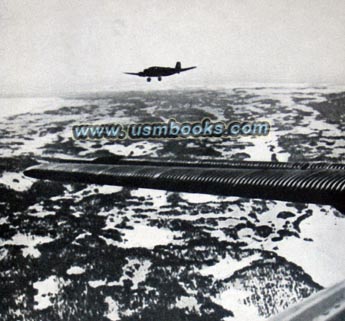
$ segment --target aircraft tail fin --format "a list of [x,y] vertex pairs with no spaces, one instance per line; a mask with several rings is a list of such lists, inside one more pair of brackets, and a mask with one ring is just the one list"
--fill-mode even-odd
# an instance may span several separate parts
[[177,62],[175,68],[177,70],[181,70],[181,62]]

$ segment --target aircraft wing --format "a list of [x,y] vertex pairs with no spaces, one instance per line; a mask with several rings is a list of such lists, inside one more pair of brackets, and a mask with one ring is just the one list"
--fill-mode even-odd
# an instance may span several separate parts
[[340,321],[345,320],[345,281],[344,281],[329,288],[312,295],[301,302],[293,305],[273,318],[268,321]]
[[68,161],[50,162],[29,168],[24,173],[28,176],[41,179],[47,179],[68,182],[75,182],[124,186],[135,188],[139,187],[144,188],[161,189],[170,191],[200,193],[251,198],[332,205],[340,210],[344,211],[343,201],[345,196],[345,164],[324,164],[312,165],[305,163],[243,162],[183,161],[155,160],[135,158],[130,159],[120,158],[113,161]]
[[182,68],[178,71],[180,72],[186,71],[197,68],[196,66],[192,66],[194,67]]
[[125,72],[124,73],[124,74],[133,75],[140,76],[140,74],[139,73]]

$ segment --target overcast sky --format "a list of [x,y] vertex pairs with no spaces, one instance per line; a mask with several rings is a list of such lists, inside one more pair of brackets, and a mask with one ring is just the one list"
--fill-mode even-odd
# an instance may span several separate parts
[[195,70],[163,80],[163,82],[187,85],[224,84],[238,82],[249,82],[328,83],[345,84],[345,0],[140,0],[0,0],[0,93],[15,92],[51,92],[101,90],[109,90],[125,84],[135,87],[140,84],[148,85],[144,79],[123,75],[123,70],[136,72],[153,65],[174,66],[177,60],[184,66],[198,65]]

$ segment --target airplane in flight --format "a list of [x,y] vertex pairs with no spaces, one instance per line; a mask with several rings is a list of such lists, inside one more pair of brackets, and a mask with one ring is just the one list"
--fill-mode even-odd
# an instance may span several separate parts
[[163,76],[164,77],[169,76],[176,74],[196,68],[196,66],[186,68],[182,68],[181,66],[181,62],[177,62],[174,68],[168,67],[162,67],[154,66],[147,68],[140,72],[136,73],[129,72],[125,72],[125,74],[138,76],[141,77],[147,77],[147,81],[150,82],[152,77],[157,77],[159,82],[160,81],[161,81]]

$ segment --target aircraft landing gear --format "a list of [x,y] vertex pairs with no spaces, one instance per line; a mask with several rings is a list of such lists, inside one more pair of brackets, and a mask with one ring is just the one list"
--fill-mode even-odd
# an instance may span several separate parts
[[151,80],[151,78],[147,78],[147,82],[150,82]]
[[163,79],[160,77],[158,77],[158,81],[161,81]]

